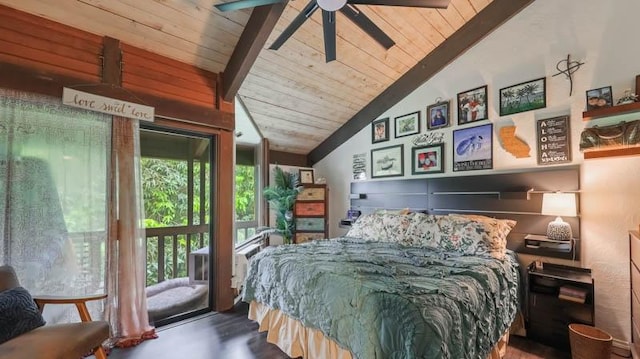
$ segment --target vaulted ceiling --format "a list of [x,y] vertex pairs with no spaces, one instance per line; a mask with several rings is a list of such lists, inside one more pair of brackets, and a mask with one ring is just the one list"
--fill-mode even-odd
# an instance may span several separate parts
[[[270,140],[271,148],[275,150],[306,154],[315,148],[487,6],[493,0],[452,0],[447,9],[421,9],[386,6],[358,6],[373,22],[395,41],[396,45],[389,50],[385,50],[353,23],[341,14],[337,15],[337,61],[325,63],[321,13],[317,12],[277,51],[267,49],[270,45],[307,3],[307,0],[290,0],[238,90],[238,94],[263,135]],[[114,37],[126,43],[218,73],[224,71],[251,16],[251,9],[221,13],[212,6],[226,0],[0,0],[2,4],[100,35]]]

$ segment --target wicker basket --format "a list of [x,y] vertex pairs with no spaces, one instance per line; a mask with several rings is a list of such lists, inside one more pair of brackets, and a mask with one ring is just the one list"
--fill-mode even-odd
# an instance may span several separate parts
[[612,343],[613,339],[611,335],[597,328],[586,325],[573,323],[569,325],[569,331],[572,359],[609,359],[611,355]]

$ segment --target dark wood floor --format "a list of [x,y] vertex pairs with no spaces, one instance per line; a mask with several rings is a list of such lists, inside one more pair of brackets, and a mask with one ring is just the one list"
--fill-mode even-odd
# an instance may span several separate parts
[[[247,319],[247,304],[241,303],[231,312],[207,315],[167,327],[159,329],[159,338],[147,341],[134,348],[124,349],[115,349],[109,354],[109,359],[140,359],[144,358],[165,359],[183,358],[188,359],[230,358],[237,359],[285,359],[289,357],[279,350],[276,346],[266,342],[266,334],[257,332],[257,324]],[[505,359],[569,359],[571,355],[520,337],[512,336]]]

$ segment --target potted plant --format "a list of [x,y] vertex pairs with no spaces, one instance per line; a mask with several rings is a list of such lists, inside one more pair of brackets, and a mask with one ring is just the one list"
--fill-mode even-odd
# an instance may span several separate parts
[[298,174],[282,170],[279,166],[275,166],[273,170],[274,180],[274,185],[270,186],[264,188],[263,195],[270,205],[270,207],[276,214],[276,220],[275,231],[283,237],[283,243],[288,244],[292,243],[292,235],[294,230],[293,215],[293,208],[297,195],[302,189],[299,182]]

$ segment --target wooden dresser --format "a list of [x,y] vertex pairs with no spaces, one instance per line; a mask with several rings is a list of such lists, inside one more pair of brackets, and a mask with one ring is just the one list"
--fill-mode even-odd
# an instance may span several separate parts
[[320,239],[326,239],[328,236],[328,190],[326,185],[309,184],[305,184],[303,189],[298,195],[294,207],[294,216],[295,226],[294,243],[303,243],[311,240]]
[[640,233],[635,230],[629,232],[630,250],[630,267],[631,289],[631,321],[632,343],[632,349],[635,353],[634,354],[640,353]]

